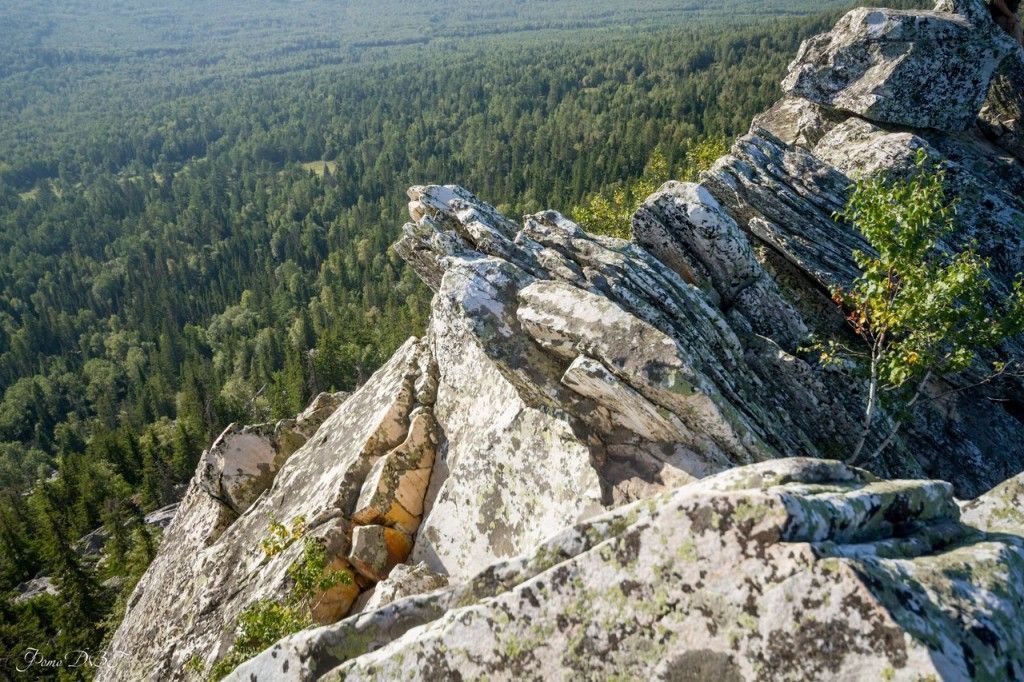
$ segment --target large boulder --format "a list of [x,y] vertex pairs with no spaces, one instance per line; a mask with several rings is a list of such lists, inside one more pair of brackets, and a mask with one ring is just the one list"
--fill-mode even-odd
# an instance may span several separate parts
[[228,679],[249,682],[325,679],[361,680],[477,678],[784,679],[1019,679],[1024,673],[1024,631],[1018,618],[1024,605],[1024,536],[980,531],[962,523],[949,484],[932,481],[881,481],[863,471],[825,460],[789,459],[738,468],[615,511],[559,533],[522,558],[491,566],[464,584],[397,602],[328,627],[287,638],[240,668]]
[[281,466],[316,430],[337,408],[345,400],[346,394],[320,393],[309,407],[295,418],[272,423],[249,426],[230,424],[203,455],[202,486],[211,496],[223,503],[236,514],[242,514],[269,487]]
[[882,123],[954,131],[966,130],[973,125],[987,93],[993,74],[1005,57],[1019,54],[1020,46],[992,22],[987,13],[976,12],[973,3],[966,3],[962,9],[969,14],[933,11],[904,11],[876,8],[858,8],[845,15],[831,32],[805,40],[782,86],[790,94]]

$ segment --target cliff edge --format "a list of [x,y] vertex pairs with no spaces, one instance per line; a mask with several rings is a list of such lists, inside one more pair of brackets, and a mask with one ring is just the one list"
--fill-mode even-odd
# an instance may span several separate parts
[[320,596],[314,616],[322,626],[286,638],[232,673],[236,680],[585,676],[687,679],[1024,678],[1024,522],[1019,511],[1024,452],[1024,385],[1017,379],[976,387],[973,373],[936,379],[899,438],[867,472],[841,463],[857,438],[862,398],[845,372],[813,363],[798,349],[809,333],[834,334],[845,324],[828,291],[857,276],[851,252],[865,246],[859,234],[835,218],[855,177],[879,170],[907,173],[920,149],[942,166],[959,200],[960,227],[947,246],[974,243],[1004,289],[1024,270],[1024,63],[1021,48],[992,23],[981,0],[942,0],[934,11],[851,10],[832,31],[804,43],[783,84],[786,94],[696,183],[667,182],[633,216],[633,241],[592,236],[554,210],[528,216],[518,225],[460,186],[410,188],[410,217],[395,248],[436,293],[426,335],[409,341],[352,396],[323,396],[295,420],[255,427],[230,427],[208,450],[152,565],[134,592],[97,679],[193,679],[230,651],[239,614],[255,601],[288,595],[302,542],[271,556],[259,549],[271,519],[300,525],[353,580]]

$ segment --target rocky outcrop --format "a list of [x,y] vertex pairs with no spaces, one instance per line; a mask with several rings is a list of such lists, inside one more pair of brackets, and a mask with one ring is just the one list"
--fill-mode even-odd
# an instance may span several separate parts
[[39,577],[24,582],[18,585],[15,590],[18,594],[13,598],[14,603],[19,603],[44,595],[58,596],[59,590],[50,577]]
[[[423,344],[411,339],[360,389],[331,414],[322,397],[294,423],[314,435],[286,459],[267,489],[238,517],[224,515],[225,504],[206,491],[208,458],[204,457],[153,562],[130,597],[126,617],[113,637],[113,650],[132,652],[132,656],[111,657],[98,672],[100,679],[173,679],[185,676],[184,664],[194,657],[208,665],[226,654],[232,642],[238,613],[258,599],[283,599],[292,588],[287,570],[299,557],[303,543],[294,543],[282,552],[270,556],[260,548],[272,519],[290,528],[300,521],[307,535],[324,545],[330,568],[355,574],[348,560],[354,528],[360,525],[351,518],[373,464],[408,443],[410,416],[418,410],[429,410],[430,392],[417,391],[418,380],[428,371]],[[366,581],[356,580],[318,597],[314,617],[330,623],[347,613]],[[326,419],[318,428],[311,422]]]
[[296,419],[252,426],[230,424],[204,454],[199,483],[210,496],[221,502],[236,515],[245,512],[270,485],[281,466],[316,430],[327,417],[344,401],[345,395],[321,393]]
[[[1024,181],[1012,83],[1021,69],[1020,52],[990,25],[978,0],[943,1],[934,12],[853,10],[831,33],[805,43],[790,70],[785,95],[696,183],[668,182],[644,202],[632,220],[633,241],[593,236],[554,210],[536,213],[518,225],[460,186],[418,186],[409,190],[411,219],[394,248],[435,292],[429,324],[349,399],[318,411],[327,419],[228,429],[206,455],[153,565],[138,585],[111,647],[134,655],[105,661],[99,679],[183,679],[189,659],[209,666],[229,650],[238,613],[259,598],[283,598],[301,542],[272,557],[258,549],[272,517],[289,527],[298,521],[324,546],[332,568],[349,572],[353,582],[321,597],[315,616],[325,626],[289,637],[237,671],[234,679],[529,677],[788,679],[994,679],[1023,676],[1024,549],[1020,478],[995,486],[1024,470],[1024,386],[1017,377],[979,385],[977,370],[933,380],[896,441],[862,471],[840,463],[857,438],[863,395],[847,370],[821,367],[802,347],[809,334],[840,336],[848,332],[829,292],[858,276],[851,253],[868,245],[837,217],[855,178],[872,172],[907,173],[920,149],[943,168],[959,203],[959,229],[943,243],[950,250],[971,242],[990,261],[992,279],[1005,291],[1024,269]],[[992,356],[1024,353],[1016,341]]]
[[832,31],[805,42],[782,85],[787,93],[880,123],[958,132],[973,126],[995,71],[1006,57],[1020,52],[1020,45],[993,23],[986,10],[977,11],[979,3],[966,2],[942,9],[963,9],[965,13],[888,10],[879,8],[859,8],[848,13]]
[[836,462],[789,459],[742,467],[630,505],[562,532],[519,559],[494,565],[462,585],[403,600],[325,628],[288,638],[236,671],[233,680],[378,679],[514,678],[563,677],[653,679],[1018,679],[1024,672],[1024,635],[1016,618],[1024,604],[1024,537],[985,532],[962,523],[948,484],[934,481],[884,481]]

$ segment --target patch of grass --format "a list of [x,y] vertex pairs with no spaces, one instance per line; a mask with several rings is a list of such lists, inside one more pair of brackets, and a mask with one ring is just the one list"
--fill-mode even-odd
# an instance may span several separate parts
[[336,172],[337,165],[337,161],[313,161],[300,164],[300,165],[304,170],[313,172],[317,175],[321,177],[325,174],[325,170],[329,170],[332,174]]

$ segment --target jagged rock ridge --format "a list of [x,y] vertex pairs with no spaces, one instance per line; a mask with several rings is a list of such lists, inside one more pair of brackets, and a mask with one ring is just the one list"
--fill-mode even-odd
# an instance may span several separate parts
[[229,428],[206,455],[154,563],[137,588],[111,649],[133,654],[109,659],[99,679],[179,679],[194,656],[208,666],[226,653],[238,612],[258,598],[283,596],[298,546],[268,560],[258,549],[270,516],[289,523],[300,516],[354,583],[315,615],[328,626],[288,638],[236,672],[235,679],[381,678],[462,674],[505,677],[553,674],[722,677],[726,679],[852,677],[1018,677],[1024,674],[1022,526],[1017,511],[1019,478],[966,505],[962,520],[952,494],[973,498],[1024,469],[1024,389],[1018,381],[972,389],[973,374],[937,379],[903,435],[872,468],[878,475],[949,480],[880,482],[862,470],[818,460],[845,456],[856,437],[860,397],[844,372],[821,369],[798,351],[808,332],[835,333],[844,323],[827,292],[857,275],[850,251],[865,246],[857,233],[832,218],[859,173],[908,170],[919,148],[941,163],[961,201],[962,228],[948,245],[976,242],[1003,287],[1024,269],[1024,183],[1020,52],[992,25],[980,1],[942,2],[935,12],[853,11],[830,33],[804,44],[784,84],[787,94],[696,184],[668,182],[633,217],[634,242],[591,236],[554,210],[527,217],[521,228],[462,187],[411,188],[410,221],[396,249],[436,292],[427,335],[410,341],[362,388],[338,406],[274,426]]

